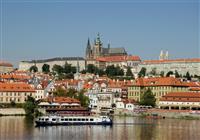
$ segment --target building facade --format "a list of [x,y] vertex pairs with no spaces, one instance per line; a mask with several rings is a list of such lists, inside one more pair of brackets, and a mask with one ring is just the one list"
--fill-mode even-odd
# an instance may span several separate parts
[[191,109],[199,110],[200,108],[200,92],[196,93],[192,92],[171,92],[161,98],[158,105],[160,107],[158,108],[167,109],[180,109],[178,110],[184,109],[188,109],[193,110]]
[[39,60],[25,61],[21,61],[19,64],[19,70],[23,70],[25,71],[29,70],[31,66],[37,66],[39,72],[42,72],[42,67],[44,64],[48,64],[50,67],[50,71],[52,71],[52,69],[55,64],[57,65],[64,66],[66,62],[67,63],[72,65],[70,66],[79,67],[79,68],[80,71],[85,69],[85,65],[86,63],[84,58],[80,57],[60,57],[58,58],[47,59]]
[[169,59],[152,60],[145,60],[139,65],[139,69],[142,69],[140,68],[144,67],[146,68],[146,72],[149,73],[153,70],[155,70],[157,74],[161,74],[159,73],[164,72],[164,74],[166,74],[170,71],[175,72],[176,70],[179,74],[184,75],[188,72],[192,75],[200,75],[200,58],[193,58],[191,59],[175,59],[167,60]]
[[0,103],[11,103],[12,101],[16,103],[24,103],[27,99],[28,96],[30,96],[34,98],[35,98],[35,92],[34,88],[31,87],[31,85],[23,83],[0,83]]
[[0,62],[0,73],[6,73],[10,72],[14,70],[13,65],[10,63],[4,62]]
[[156,99],[156,103],[158,103],[159,99],[163,96],[170,92],[180,92],[189,91],[189,87],[188,84],[181,81],[180,80],[173,77],[151,77],[149,78],[139,78],[134,81],[136,82],[130,85],[129,84],[128,91],[128,97],[129,99],[133,99],[136,101],[140,101],[141,98],[145,91],[146,91],[149,89],[151,89],[152,93],[154,94]]

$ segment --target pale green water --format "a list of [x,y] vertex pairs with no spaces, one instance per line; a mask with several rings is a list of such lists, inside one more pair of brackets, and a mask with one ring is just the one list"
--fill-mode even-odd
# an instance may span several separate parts
[[122,140],[200,140],[200,120],[183,120],[173,119],[153,120],[131,117],[114,117],[114,123],[115,123],[112,127],[108,126],[104,127],[105,126],[60,126],[40,127],[36,127],[32,119],[28,119],[24,117],[0,117],[0,140],[63,140]]

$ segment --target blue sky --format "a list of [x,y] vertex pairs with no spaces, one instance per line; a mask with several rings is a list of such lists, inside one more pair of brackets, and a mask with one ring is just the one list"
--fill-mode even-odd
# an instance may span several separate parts
[[93,41],[99,31],[105,47],[109,41],[112,47],[125,47],[129,54],[138,55],[143,59],[157,59],[161,50],[168,50],[170,58],[189,58],[200,57],[199,34],[199,0],[139,0],[105,0],[101,1],[95,0],[87,0],[83,1],[79,0],[26,0],[1,0],[1,40],[3,59],[11,62],[17,66],[17,63],[22,60],[27,60],[48,58],[62,56],[85,56],[85,49],[88,37]]

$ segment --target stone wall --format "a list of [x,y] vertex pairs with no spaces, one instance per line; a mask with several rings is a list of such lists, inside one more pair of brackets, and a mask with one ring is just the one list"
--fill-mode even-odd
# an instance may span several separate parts
[[23,108],[0,108],[0,114],[3,115],[25,115],[25,112]]

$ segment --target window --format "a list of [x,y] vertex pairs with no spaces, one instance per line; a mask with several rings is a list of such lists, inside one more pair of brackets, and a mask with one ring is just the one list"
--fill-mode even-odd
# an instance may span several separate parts
[[94,119],[92,118],[90,118],[90,121],[94,121]]
[[75,118],[73,118],[73,121],[77,121],[77,119]]
[[50,119],[46,118],[45,121],[48,121]]
[[63,117],[61,120],[62,121],[64,121]]
[[55,117],[54,119],[53,117],[52,121],[56,121]]
[[67,117],[65,120],[66,121],[68,121]]
[[69,121],[72,121],[72,118],[70,118]]

